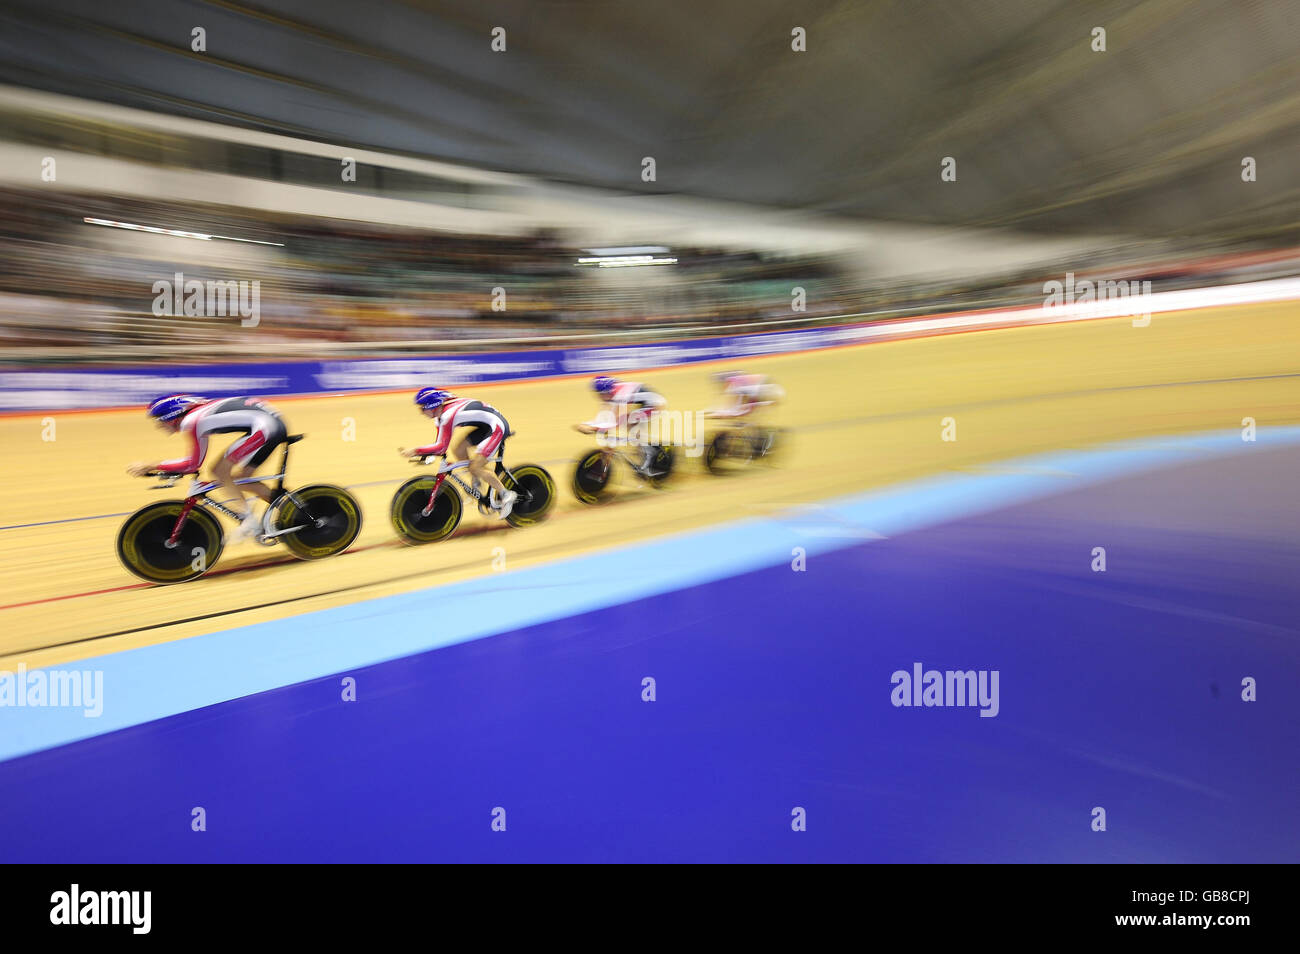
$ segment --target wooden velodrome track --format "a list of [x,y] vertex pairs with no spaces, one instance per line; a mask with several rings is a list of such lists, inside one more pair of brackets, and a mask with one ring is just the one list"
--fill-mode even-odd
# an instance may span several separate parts
[[[1125,318],[951,335],[748,360],[735,365],[772,374],[788,394],[774,421],[794,431],[779,466],[719,479],[704,472],[698,460],[686,460],[666,491],[647,491],[626,478],[614,503],[593,509],[576,503],[568,486],[574,457],[593,443],[569,428],[595,410],[585,377],[460,388],[500,406],[519,435],[508,444],[509,461],[544,463],[556,477],[561,499],[548,523],[515,531],[468,510],[457,537],[420,549],[397,544],[386,513],[395,487],[418,471],[399,460],[394,448],[427,442],[432,431],[404,393],[276,399],[292,429],[309,435],[292,453],[290,484],[324,481],[352,487],[364,507],[365,523],[353,551],[331,560],[304,564],[250,543],[229,547],[212,573],[196,582],[168,587],[145,585],[117,564],[114,541],[125,514],[148,502],[179,496],[125,476],[127,463],[177,455],[181,448],[147,424],[140,409],[12,415],[0,418],[3,470],[0,486],[0,667],[48,665],[493,573],[503,555],[507,570],[719,521],[755,515],[930,473],[987,467],[1002,458],[1146,435],[1238,428],[1248,416],[1261,428],[1300,421],[1300,304],[1291,302],[1157,314],[1144,329]],[[640,373],[681,410],[712,406],[709,364]],[[955,418],[957,441],[941,441],[941,420]],[[55,440],[42,440],[46,416],[55,418]],[[354,420],[355,440],[345,440],[347,418]]]

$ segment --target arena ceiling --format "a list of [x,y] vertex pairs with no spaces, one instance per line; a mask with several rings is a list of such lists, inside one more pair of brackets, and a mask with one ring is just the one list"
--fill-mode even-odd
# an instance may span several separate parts
[[[1300,23],[1293,0],[659,0],[387,0],[122,0],[0,0],[0,81],[285,134],[632,192],[678,193],[900,222],[1001,226],[1042,231],[1153,234],[1286,234],[1300,223]],[[943,157],[956,159],[956,182],[940,181]],[[793,28],[806,29],[806,53],[791,50]],[[642,159],[655,158],[657,181],[642,182]],[[493,27],[505,28],[506,51],[491,50]],[[1242,182],[1243,158],[1255,159],[1257,181]],[[190,49],[194,27],[206,30],[206,51]],[[1093,50],[1096,27],[1105,28],[1106,51]]]

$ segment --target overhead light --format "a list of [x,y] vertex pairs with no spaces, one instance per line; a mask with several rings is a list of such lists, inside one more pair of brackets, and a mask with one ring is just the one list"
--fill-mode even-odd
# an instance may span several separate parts
[[598,265],[602,268],[677,264],[677,258],[654,258],[646,256],[645,260],[610,259],[603,261]]
[[623,255],[584,257],[577,260],[577,265],[593,265],[604,268],[676,264],[678,260],[672,257],[658,258],[647,254],[645,255]]
[[284,247],[284,243],[218,235],[129,223],[112,220],[90,217],[84,217],[83,221],[88,224],[145,232],[206,241],[217,240],[241,242],[245,243]]

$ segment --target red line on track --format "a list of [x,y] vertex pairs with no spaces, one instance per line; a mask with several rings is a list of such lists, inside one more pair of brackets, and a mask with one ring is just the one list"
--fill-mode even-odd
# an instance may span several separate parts
[[0,606],[0,610],[4,610],[64,600],[82,597],[149,587],[155,585],[145,582],[130,584],[85,592],[68,594]]
[[[95,590],[68,594],[0,606],[0,611],[65,600],[124,591],[148,588],[152,589],[168,585],[142,582]],[[284,557],[245,565],[210,570],[202,579],[242,572],[265,569],[269,567],[304,562],[292,557]],[[503,524],[488,524],[460,528],[450,539],[502,532],[513,528]],[[350,548],[337,556],[342,557],[361,552],[384,548],[406,548],[399,540],[388,540],[362,546]],[[562,512],[548,516],[548,522],[567,515]],[[198,579],[190,582],[197,583]]]
[[[152,589],[175,584],[157,584],[146,582],[141,582],[113,587],[67,594],[5,605],[0,605],[0,611],[71,599],[146,588]],[[246,565],[214,569],[203,575],[203,579],[237,573],[263,569],[274,566],[293,564],[303,562],[293,557],[287,557],[257,562]],[[359,552],[398,545],[396,541],[385,542],[350,548],[338,556],[345,556]]]

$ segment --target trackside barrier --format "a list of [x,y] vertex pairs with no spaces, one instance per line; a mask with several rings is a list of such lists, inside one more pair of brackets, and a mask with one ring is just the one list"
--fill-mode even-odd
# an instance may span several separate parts
[[962,313],[795,330],[642,344],[388,358],[363,358],[273,363],[162,365],[96,369],[0,369],[0,412],[32,412],[137,405],[167,392],[192,392],[214,398],[250,394],[266,397],[417,388],[433,382],[446,386],[589,373],[627,371],[797,352],[876,341],[1099,318],[1131,316],[1300,298],[1300,279],[1287,279],[1165,292],[1109,300]]

